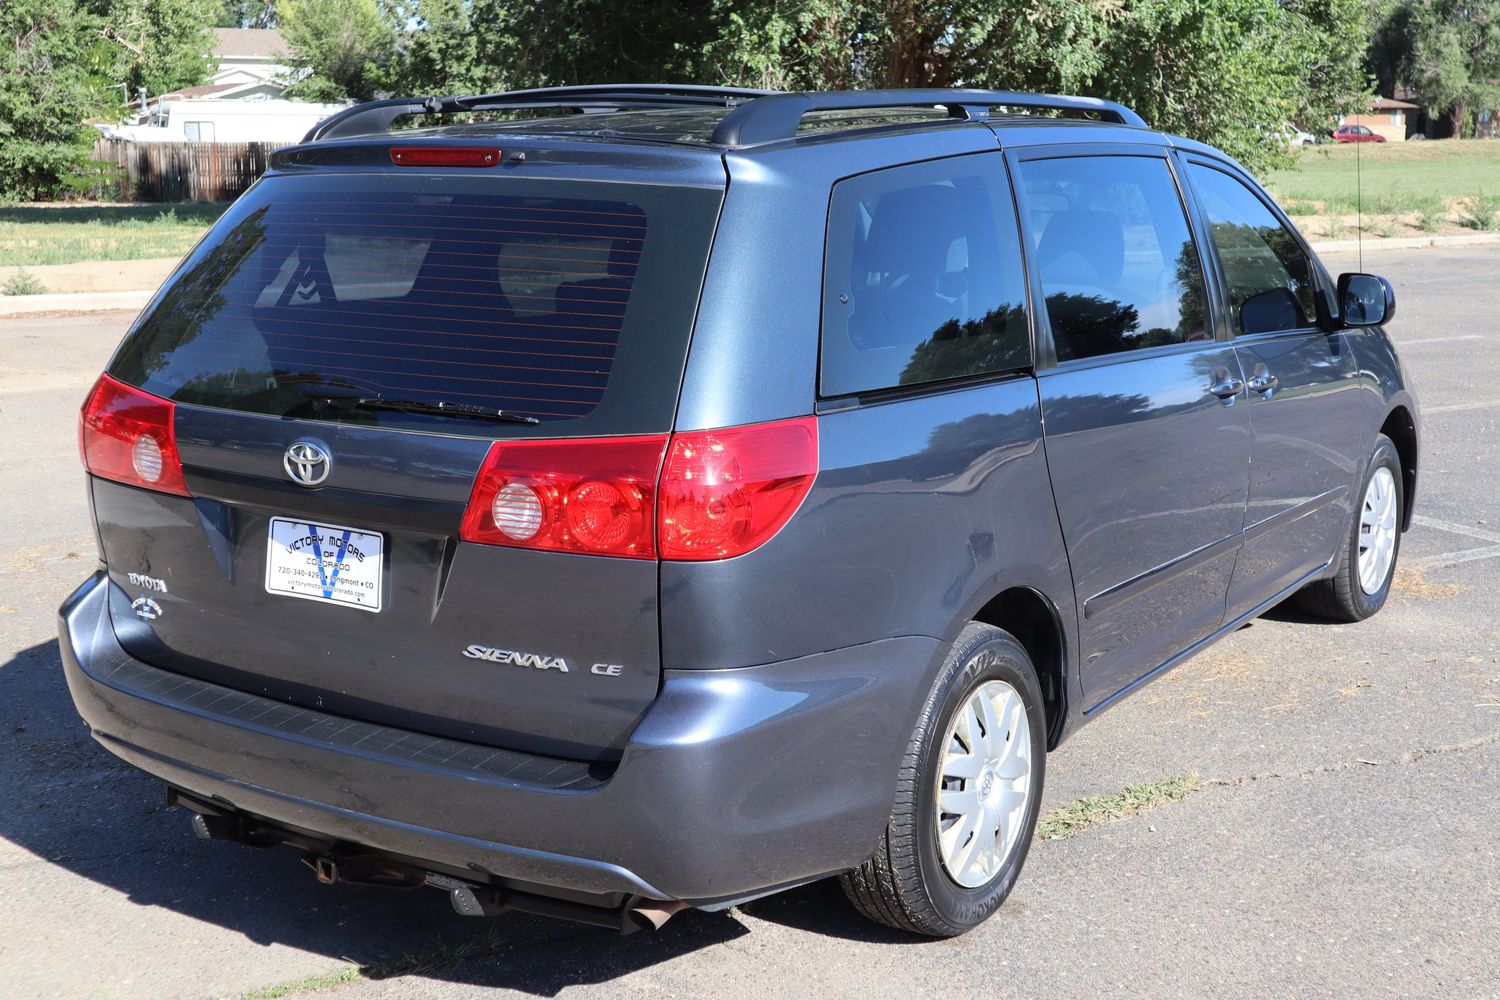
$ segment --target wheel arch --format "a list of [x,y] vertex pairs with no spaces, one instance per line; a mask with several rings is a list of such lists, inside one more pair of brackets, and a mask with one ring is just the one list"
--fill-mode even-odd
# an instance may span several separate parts
[[1418,449],[1416,429],[1412,414],[1404,405],[1397,405],[1388,414],[1381,428],[1381,433],[1390,439],[1396,447],[1402,468],[1402,532],[1407,531],[1411,527],[1418,468]]
[[1069,702],[1066,634],[1060,613],[1054,604],[1037,590],[1023,586],[1012,586],[993,596],[972,616],[973,620],[999,628],[1011,634],[1023,647],[1031,659],[1041,685],[1047,721],[1047,745],[1049,750],[1056,747],[1064,732]]

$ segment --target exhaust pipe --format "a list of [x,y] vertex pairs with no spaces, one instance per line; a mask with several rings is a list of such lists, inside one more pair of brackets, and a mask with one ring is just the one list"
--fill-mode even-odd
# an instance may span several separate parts
[[627,909],[627,917],[641,930],[659,930],[674,915],[688,908],[688,904],[681,901],[642,900],[641,902]]
[[661,901],[634,897],[618,908],[608,908],[478,884],[431,872],[426,874],[426,884],[447,892],[455,912],[462,916],[489,917],[508,912],[521,912],[567,920],[619,931],[624,936],[639,930],[658,930],[674,915],[688,906],[680,901]]

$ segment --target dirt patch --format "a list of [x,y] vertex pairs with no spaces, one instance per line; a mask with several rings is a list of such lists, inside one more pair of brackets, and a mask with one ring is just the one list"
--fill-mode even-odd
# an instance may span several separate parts
[[[179,257],[121,261],[90,261],[68,264],[26,266],[24,270],[38,281],[50,293],[68,293],[154,290],[160,286],[179,262]],[[0,286],[23,268],[3,265],[0,269]]]
[[1425,569],[1419,566],[1409,564],[1398,567],[1392,582],[1392,592],[1404,596],[1422,599],[1440,600],[1453,597],[1467,590],[1469,585],[1461,583],[1438,583],[1430,580]]

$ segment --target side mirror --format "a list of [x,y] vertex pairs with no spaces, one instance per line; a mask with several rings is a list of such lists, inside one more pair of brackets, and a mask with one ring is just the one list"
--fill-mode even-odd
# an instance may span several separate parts
[[1343,273],[1337,281],[1337,294],[1343,325],[1351,327],[1370,327],[1382,325],[1395,316],[1395,300],[1393,288],[1387,279],[1374,275],[1359,273]]

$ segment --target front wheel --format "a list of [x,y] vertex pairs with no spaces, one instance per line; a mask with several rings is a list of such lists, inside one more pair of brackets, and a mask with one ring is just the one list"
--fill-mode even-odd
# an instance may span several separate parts
[[1046,724],[1039,682],[1025,649],[1008,633],[982,623],[967,624],[940,672],[903,758],[893,812],[874,857],[840,879],[851,904],[868,918],[899,929],[940,937],[958,936],[978,925],[999,907],[1013,887],[1028,851],[1037,819],[1045,770]]
[[1380,435],[1369,463],[1361,495],[1355,507],[1351,528],[1341,549],[1337,571],[1333,577],[1313,583],[1298,594],[1298,604],[1307,612],[1333,622],[1350,623],[1364,620],[1379,611],[1388,597],[1399,552],[1403,514],[1402,471],[1398,452],[1388,437]]

